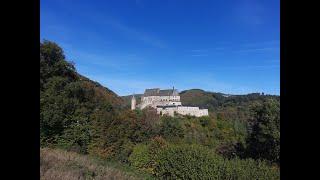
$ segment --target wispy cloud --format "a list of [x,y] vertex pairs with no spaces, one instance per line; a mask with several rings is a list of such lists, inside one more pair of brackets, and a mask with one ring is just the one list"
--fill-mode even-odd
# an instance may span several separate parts
[[205,49],[193,49],[189,51],[193,54],[190,56],[208,56],[211,54],[209,53],[222,52],[227,51],[228,53],[232,52],[233,53],[250,52],[254,53],[255,52],[262,52],[279,51],[280,49],[279,40],[269,40],[271,41],[253,42],[234,42],[224,43],[224,45],[219,44],[215,47],[208,47]]
[[[122,23],[114,18],[102,18],[104,19],[103,22],[110,25],[112,27],[122,33],[126,36],[130,38],[136,39],[144,42],[155,47],[160,48],[166,48],[167,46],[163,41],[157,38],[156,37],[142,31],[138,31],[138,30],[132,27],[130,27]],[[101,21],[98,23],[102,23]]]
[[126,53],[118,54],[99,54],[99,55],[82,50],[78,50],[70,48],[67,49],[67,55],[68,53],[70,57],[77,59],[78,62],[84,63],[88,65],[91,65],[107,69],[105,70],[110,70],[125,71],[134,68],[140,67],[146,65],[147,61],[146,63],[142,58],[135,54],[124,54]]
[[227,48],[223,47],[216,47],[212,49],[216,51],[224,50]]
[[273,51],[277,51],[280,49],[277,47],[267,47],[263,48],[250,48],[238,50],[233,51],[235,52],[258,52]]
[[[74,7],[74,8],[82,11],[82,13],[77,15],[80,16],[79,19],[84,19],[88,21],[88,23],[93,23],[97,26],[95,27],[101,30],[105,29],[105,25],[107,25],[113,28],[123,35],[127,37],[128,38],[133,39],[144,42],[145,43],[154,47],[161,48],[165,48],[168,46],[164,41],[159,39],[156,35],[150,34],[150,33],[143,30],[137,29],[139,28],[134,27],[134,25],[129,25],[123,22],[117,18],[109,15],[106,15],[104,11],[99,11],[99,9],[92,8],[91,6],[79,3],[74,4],[71,6],[65,6],[65,2],[63,1],[58,1],[61,7],[59,8],[61,8],[68,12],[72,12],[74,10],[67,7]],[[135,0],[135,4],[139,6],[142,6],[142,1],[140,0]],[[90,32],[94,33],[97,36],[99,36],[99,33],[96,33],[94,30]],[[92,37],[90,36],[86,36],[90,38]]]
[[249,42],[241,43],[241,46],[244,47],[258,47],[273,46],[280,46],[280,41],[278,40],[271,40],[269,41],[253,42]]
[[208,54],[194,54],[190,56],[198,57],[203,56],[208,56]]
[[207,52],[209,50],[205,49],[195,49],[191,50],[191,52]]
[[198,57],[204,56],[208,56],[208,52],[207,54],[208,50],[209,49],[193,49],[192,51],[191,49],[191,54],[192,52],[191,56]]
[[258,70],[275,69],[279,69],[280,67],[280,65],[278,64],[269,64],[267,65],[246,65],[232,66],[216,67],[212,68],[212,70],[217,70],[215,69],[224,70]]

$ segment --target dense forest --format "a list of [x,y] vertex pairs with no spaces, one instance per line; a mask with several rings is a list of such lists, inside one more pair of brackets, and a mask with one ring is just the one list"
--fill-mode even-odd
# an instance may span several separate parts
[[[144,178],[168,179],[280,179],[280,97],[276,96],[257,94],[226,96],[220,93],[207,92],[195,89],[180,92],[182,104],[209,108],[210,116],[197,118],[189,116],[180,116],[170,117],[157,115],[154,109],[149,109],[130,111],[129,104],[130,97],[121,97],[110,90],[76,72],[74,64],[66,60],[62,49],[56,43],[44,40],[40,45],[40,140],[41,148],[59,149],[98,158],[102,161],[109,162],[115,162],[147,175]],[[97,173],[91,173],[90,177],[95,178]]]

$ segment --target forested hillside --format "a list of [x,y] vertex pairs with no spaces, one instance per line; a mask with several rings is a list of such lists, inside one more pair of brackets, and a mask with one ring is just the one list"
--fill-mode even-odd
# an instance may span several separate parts
[[100,138],[93,135],[100,132],[104,129],[98,125],[106,118],[111,120],[121,108],[123,103],[122,99],[113,92],[97,83],[92,81],[87,78],[82,76],[77,73],[72,63],[66,61],[62,50],[57,44],[47,41],[42,42],[44,43],[40,43],[40,121],[41,145],[58,144],[59,146],[71,148],[84,153],[88,152],[88,146],[89,142],[96,142]]
[[[279,97],[274,97],[255,95],[228,97],[219,96],[219,94],[206,92],[199,90],[181,91],[181,98],[184,105],[198,105],[202,107],[207,107],[214,113],[210,116],[197,118],[188,116],[162,117],[158,116],[154,109],[148,109],[131,111],[128,107],[128,98],[121,98],[110,90],[78,74],[73,64],[66,60],[62,49],[55,43],[43,40],[40,44],[40,140],[42,148],[61,149],[97,158],[104,162],[116,162],[124,166],[128,166],[138,172],[148,174],[150,178],[163,179],[193,179],[197,178],[208,179],[280,179],[280,104]],[[96,179],[103,175],[99,172],[93,172],[90,168],[89,176]],[[56,169],[56,171],[68,170],[68,168]],[[123,177],[127,173],[119,173]],[[46,154],[41,154],[42,160]],[[69,174],[64,171],[60,173]]]
[[252,118],[250,110],[254,107],[264,102],[264,101],[272,99],[280,103],[280,96],[272,95],[266,95],[257,93],[253,93],[245,95],[225,95],[221,93],[209,92],[198,89],[192,89],[190,90],[185,90],[180,93],[181,99],[182,104],[188,106],[198,106],[202,108],[208,108],[211,115],[224,119],[229,120],[233,120],[246,121]]

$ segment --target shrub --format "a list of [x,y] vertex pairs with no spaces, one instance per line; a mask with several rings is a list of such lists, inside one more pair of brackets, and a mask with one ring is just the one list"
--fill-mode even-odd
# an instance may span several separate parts
[[206,127],[207,127],[211,124],[209,123],[212,123],[211,118],[210,120],[209,116],[206,116],[198,118],[201,125],[201,126]]
[[232,179],[243,180],[252,179],[267,180],[271,180],[280,179],[280,173],[279,169],[274,169],[269,166],[266,162],[262,161],[256,161],[252,159],[240,159],[236,158],[231,160],[226,161],[224,169],[224,178],[222,179]]
[[150,155],[149,157],[148,146],[145,144],[137,144],[133,149],[133,151],[129,158],[129,160],[132,166],[137,167],[135,168],[141,169],[143,170],[148,168],[148,164],[150,163],[151,159]]
[[167,139],[172,140],[182,138],[184,137],[184,132],[182,126],[180,122],[181,120],[177,118],[174,118],[165,116],[162,118],[161,131],[160,129],[160,134]]
[[131,165],[140,170],[145,171],[149,173],[154,174],[154,170],[156,166],[156,159],[158,155],[162,150],[163,149],[167,147],[167,143],[161,136],[157,136],[153,138],[152,138],[150,143],[148,144],[140,144],[136,145],[133,149],[133,151],[129,158]]
[[129,157],[133,150],[134,146],[134,144],[133,143],[129,141],[125,141],[121,146],[120,145],[118,149],[116,149],[114,157],[115,159],[123,163],[129,163]]
[[165,139],[164,140],[161,136],[157,136],[153,138],[152,138],[148,148],[149,148],[149,153],[154,156],[160,152],[160,151],[168,146],[168,144]]
[[198,146],[189,146],[183,145],[181,146],[170,146],[160,153],[156,161],[157,165],[155,170],[156,172],[156,176],[161,179],[220,179],[221,175],[220,170],[224,160],[220,157],[213,154],[206,148]]
[[180,146],[172,145],[162,151],[159,155],[156,160],[156,165],[155,174],[158,178],[163,179],[236,179],[245,179],[243,180],[252,179],[266,179],[271,180],[276,179],[280,179],[279,169],[274,169],[270,167],[267,163],[260,161],[256,161],[252,159],[247,159],[243,160],[236,158],[230,160],[224,159],[220,156],[210,151],[210,149],[204,147],[192,145],[184,145]]

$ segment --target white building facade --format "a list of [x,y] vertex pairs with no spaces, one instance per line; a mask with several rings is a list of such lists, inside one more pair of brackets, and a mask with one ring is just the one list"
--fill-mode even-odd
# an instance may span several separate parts
[[182,106],[180,99],[180,96],[177,90],[173,89],[161,90],[159,88],[155,88],[153,89],[146,89],[142,97],[141,98],[141,103],[137,105],[136,106],[136,101],[134,95],[132,98],[131,104],[131,108],[132,110],[136,108],[143,109],[147,107],[151,107],[157,110],[157,113],[161,115],[165,115],[174,116],[175,113],[183,115],[187,115],[199,117],[204,116],[208,116],[208,109],[199,109],[199,107],[196,107]]

